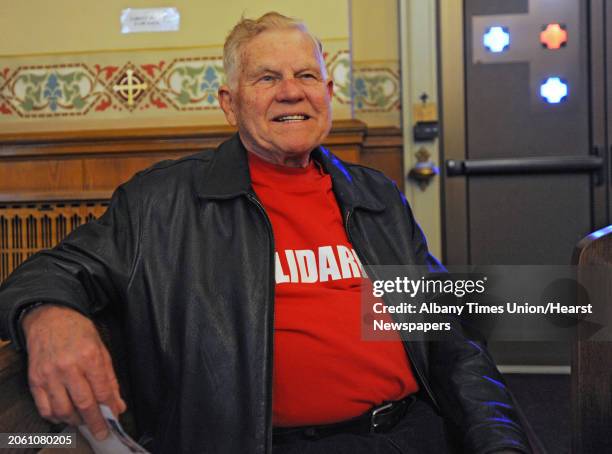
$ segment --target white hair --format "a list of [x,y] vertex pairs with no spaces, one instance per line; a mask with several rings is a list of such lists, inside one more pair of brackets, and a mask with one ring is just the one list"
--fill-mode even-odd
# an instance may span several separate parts
[[248,19],[243,17],[238,24],[236,24],[227,37],[225,41],[223,53],[223,64],[227,82],[231,86],[235,86],[238,69],[242,55],[241,53],[243,46],[256,36],[268,30],[291,29],[295,29],[299,30],[309,37],[313,42],[315,51],[320,62],[323,77],[327,80],[327,73],[322,51],[322,46],[320,41],[309,31],[304,23],[297,19],[285,16],[276,12],[269,12],[256,19]]

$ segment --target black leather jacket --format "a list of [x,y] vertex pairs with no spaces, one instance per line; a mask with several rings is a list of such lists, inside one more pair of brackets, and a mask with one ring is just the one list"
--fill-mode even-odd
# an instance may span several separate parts
[[[237,453],[262,454],[271,452],[271,414],[274,307],[274,240],[269,219],[251,187],[246,152],[236,135],[214,151],[207,151],[176,161],[162,162],[140,173],[117,189],[104,216],[74,231],[55,249],[38,253],[16,270],[0,287],[0,334],[19,344],[18,316],[22,308],[36,301],[58,302],[92,317],[106,307],[116,308],[123,320],[133,399],[131,408],[140,433],[153,438],[150,447],[156,453]],[[509,394],[486,350],[456,328],[446,342],[404,342],[419,383],[452,426],[457,428],[466,453],[485,453],[506,447],[529,452]],[[312,153],[330,175],[351,243],[365,264],[421,264],[436,261],[429,255],[424,238],[398,188],[378,171],[342,162],[322,148]]]

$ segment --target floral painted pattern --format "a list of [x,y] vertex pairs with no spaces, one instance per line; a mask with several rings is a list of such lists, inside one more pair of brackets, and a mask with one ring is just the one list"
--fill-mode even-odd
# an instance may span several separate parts
[[329,75],[334,81],[334,98],[342,104],[351,104],[351,60],[349,51],[340,51],[330,58],[326,58],[326,62]]
[[75,65],[63,65],[55,68],[43,67],[27,67],[19,68],[6,78],[6,82],[0,92],[0,105],[22,117],[31,117],[50,116],[54,114],[69,115],[81,115],[90,109],[104,91],[104,87],[87,67],[79,64]]
[[355,110],[363,112],[377,112],[390,111],[399,109],[400,103],[400,85],[399,74],[388,68],[363,68],[354,70],[354,86],[353,99]]
[[[30,118],[93,115],[104,115],[108,112],[124,112],[132,114],[149,110],[168,110],[181,112],[220,109],[217,98],[217,92],[225,77],[221,56],[209,56],[147,61],[138,64],[127,62],[121,65],[74,63],[36,66],[0,67],[0,120],[13,117]],[[385,65],[378,67],[353,67],[349,50],[340,50],[324,55],[329,74],[334,80],[333,103],[353,107],[355,112],[390,112],[399,110],[400,84],[398,70]],[[126,99],[126,89],[120,90],[116,87],[126,80],[128,70],[141,91]]]
[[197,59],[192,58],[188,59],[181,59],[173,61],[162,75],[156,84],[160,94],[177,110],[188,110],[219,109],[217,98],[217,91],[222,82],[224,75],[221,58],[205,58]]

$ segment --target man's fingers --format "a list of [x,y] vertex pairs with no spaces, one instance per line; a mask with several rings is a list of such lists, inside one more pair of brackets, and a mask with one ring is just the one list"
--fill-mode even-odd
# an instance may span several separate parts
[[86,378],[75,371],[69,375],[67,384],[71,399],[79,414],[83,421],[95,437],[100,440],[105,438],[108,434],[108,429],[107,424],[99,408],[99,404],[95,397],[91,387]]
[[81,423],[81,416],[94,435],[105,437],[109,431],[99,408],[99,404],[103,403],[107,405],[118,415],[126,406],[121,399],[109,355],[92,321],[73,310],[49,304],[33,310],[24,317],[22,325],[26,338],[29,361],[29,374],[30,384],[39,412],[46,418],[64,421],[75,425]]
[[53,382],[48,385],[48,394],[51,407],[52,418],[76,426],[80,424],[81,420],[74,407],[65,387],[60,382]]
[[42,387],[30,385],[30,389],[39,413],[45,419],[49,420],[55,424],[59,423],[59,420],[55,419],[53,415],[50,402],[47,394]]

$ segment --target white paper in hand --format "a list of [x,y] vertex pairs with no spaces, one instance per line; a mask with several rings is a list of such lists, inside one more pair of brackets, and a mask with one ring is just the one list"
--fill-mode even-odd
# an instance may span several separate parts
[[109,435],[105,440],[99,441],[90,432],[86,425],[78,426],[81,432],[89,442],[95,454],[124,454],[137,453],[150,454],[146,450],[139,445],[130,437],[125,433],[119,422],[113,414],[109,407],[105,405],[99,405],[100,409],[109,429]]

